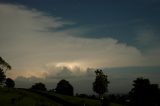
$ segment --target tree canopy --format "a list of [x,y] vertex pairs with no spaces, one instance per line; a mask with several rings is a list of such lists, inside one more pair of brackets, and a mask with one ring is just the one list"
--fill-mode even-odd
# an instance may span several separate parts
[[14,88],[15,84],[14,80],[10,79],[12,78],[7,78],[5,82],[6,87],[10,88]]
[[45,86],[46,85],[40,82],[38,83],[34,83],[36,84],[32,85],[31,89],[36,90],[46,91],[47,90]]
[[159,102],[160,95],[160,91],[157,84],[151,84],[149,80],[150,79],[138,78],[137,79],[133,81],[133,87],[129,94],[130,98],[130,105],[133,106],[156,106],[160,105],[158,102]]
[[95,72],[96,76],[95,82],[93,82],[93,91],[99,94],[100,98],[102,98],[104,93],[108,91],[108,86],[109,82],[107,78],[108,76],[104,74],[102,70],[98,70],[98,68]]
[[69,82],[69,81],[62,79],[64,80],[59,81],[55,90],[56,90],[56,93],[67,95],[73,95],[73,87]]
[[11,66],[1,57],[0,58],[0,69],[3,69],[4,71],[7,70],[11,70]]
[[2,85],[6,79],[5,71],[6,73],[6,71],[11,69],[11,67],[1,56],[0,58],[0,85]]
[[5,81],[6,77],[6,76],[3,70],[0,68],[0,84],[1,86],[4,81]]

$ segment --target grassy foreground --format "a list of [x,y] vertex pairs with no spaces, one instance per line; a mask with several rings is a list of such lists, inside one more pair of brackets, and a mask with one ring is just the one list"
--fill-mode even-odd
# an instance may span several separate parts
[[[85,106],[101,106],[101,102],[99,100],[95,100],[91,99],[83,98],[73,96],[69,96],[58,94],[53,93],[50,95],[53,95],[63,100],[65,100],[73,104],[75,104],[75,106],[84,106],[85,103]],[[110,106],[123,106],[115,103],[110,103]]]
[[[70,106],[84,106],[85,103],[85,106],[97,106],[101,106],[101,104],[99,100],[95,100],[84,98],[77,97],[71,96],[67,96],[54,93],[40,92],[33,92],[25,90],[19,89],[14,89],[0,88],[0,106],[62,106],[61,103],[64,106],[68,106],[63,104],[65,103],[65,101],[73,105],[69,105]],[[112,103],[111,103],[110,106],[123,106],[118,104]],[[63,103],[61,102],[62,100],[63,102]]]
[[52,100],[49,99],[40,95],[30,92],[24,91],[25,90],[13,89],[4,89],[0,88],[0,106],[61,106],[61,105]]
[[73,96],[69,96],[57,94],[51,94],[54,95],[57,97],[63,99],[61,100],[65,100],[69,102],[78,106],[84,106],[85,103],[85,106],[101,106],[101,104],[99,100],[95,100],[84,98],[77,97]]

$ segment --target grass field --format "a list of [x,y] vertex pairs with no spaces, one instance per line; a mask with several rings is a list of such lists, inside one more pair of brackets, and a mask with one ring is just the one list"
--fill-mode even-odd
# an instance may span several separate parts
[[54,101],[40,95],[34,93],[21,90],[17,89],[4,89],[0,88],[0,106],[61,106],[61,105],[55,102]]
[[[76,105],[77,106],[84,106],[83,104],[85,103],[85,106],[97,106],[101,106],[101,104],[99,100],[95,100],[91,99],[83,98],[73,96],[69,96],[57,94],[53,93],[52,95],[53,95],[67,101],[72,103]],[[123,106],[115,103],[110,103],[110,106]]]
[[84,102],[86,106],[101,106],[101,105],[100,101],[96,100],[95,100],[84,98],[77,97],[71,96],[62,95],[58,94],[52,94],[55,95],[55,96],[67,101],[72,103],[78,106],[79,105],[83,106]]
[[[101,106],[101,104],[99,100],[95,100],[91,99],[83,98],[72,96],[67,96],[54,93],[50,93],[44,92],[44,95],[42,92],[41,94],[37,92],[36,93],[34,92],[24,90],[20,89],[8,89],[0,88],[0,106],[62,106],[60,101],[57,101],[57,99],[52,99],[54,98],[58,98],[63,101],[69,102],[70,103],[75,105],[73,106],[84,106],[84,102],[85,104],[85,106]],[[112,103],[111,103],[110,106],[123,106],[118,104]]]

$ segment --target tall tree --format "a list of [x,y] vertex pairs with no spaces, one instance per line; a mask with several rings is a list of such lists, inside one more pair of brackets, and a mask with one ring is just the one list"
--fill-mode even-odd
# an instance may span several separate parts
[[160,95],[160,91],[157,84],[151,84],[149,80],[150,79],[138,78],[137,79],[133,81],[133,87],[130,92],[129,94],[130,98],[130,106],[156,106],[160,105],[159,103],[160,99],[159,101]]
[[108,92],[108,86],[109,82],[107,78],[108,78],[108,76],[104,74],[102,70],[97,69],[95,72],[96,76],[95,82],[93,82],[93,91],[99,94],[100,99],[102,99],[105,92]]
[[0,58],[0,85],[2,85],[6,78],[6,74],[5,76],[6,71],[11,69],[11,67],[1,56]]
[[6,86],[6,87],[10,88],[14,88],[15,84],[14,80],[10,79],[12,78],[7,78],[5,82]]
[[69,82],[69,81],[62,79],[64,80],[62,80],[59,82],[58,82],[57,86],[55,90],[56,90],[56,93],[67,95],[73,95],[73,87]]

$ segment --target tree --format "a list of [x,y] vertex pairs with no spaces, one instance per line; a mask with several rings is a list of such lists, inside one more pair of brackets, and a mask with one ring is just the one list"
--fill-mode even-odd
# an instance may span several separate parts
[[5,81],[6,77],[6,76],[3,70],[0,68],[0,84],[1,86],[4,81]]
[[100,99],[104,99],[103,98],[104,93],[108,91],[108,86],[109,82],[107,78],[108,76],[103,73],[102,70],[97,69],[95,72],[96,76],[95,82],[93,82],[93,91],[99,94]]
[[6,86],[6,87],[10,88],[14,88],[15,84],[14,80],[10,79],[12,78],[7,78],[5,82]]
[[149,79],[139,78],[137,78],[137,79],[133,81],[133,86],[134,86],[129,93],[130,101],[130,106],[156,106],[160,105],[158,102],[159,102],[160,95],[160,91],[157,84],[150,84],[150,83]]
[[45,86],[46,85],[40,82],[38,83],[34,83],[36,84],[32,85],[31,89],[36,90],[46,91],[47,90]]
[[73,86],[68,82],[70,81],[67,81],[63,79],[63,80],[60,81],[57,85],[56,90],[55,88],[56,92],[57,93],[67,95],[71,95],[72,97],[73,93]]
[[11,67],[1,56],[0,58],[0,69],[3,69],[5,71],[9,69],[10,71]]
[[11,67],[1,56],[0,58],[0,85],[2,85],[6,78],[5,71],[6,73],[6,71],[11,69]]

